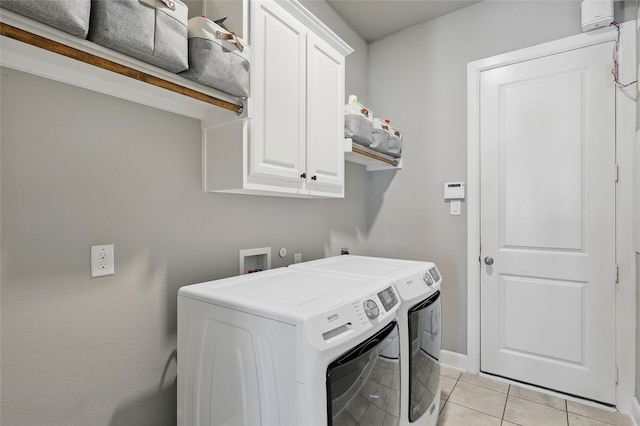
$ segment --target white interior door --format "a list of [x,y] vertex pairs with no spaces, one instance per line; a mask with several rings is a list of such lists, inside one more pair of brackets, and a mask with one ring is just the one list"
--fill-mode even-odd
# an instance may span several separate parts
[[480,87],[481,225],[481,371],[607,403],[615,403],[615,93],[610,70],[613,41],[488,70],[481,73]]

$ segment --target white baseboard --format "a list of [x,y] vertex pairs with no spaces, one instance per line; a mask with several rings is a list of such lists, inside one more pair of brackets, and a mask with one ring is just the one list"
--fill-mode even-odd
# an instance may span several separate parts
[[444,350],[440,350],[440,360],[441,364],[447,365],[447,366],[466,371],[468,370],[467,365],[467,355],[462,354],[455,352]]
[[632,398],[631,409],[631,418],[635,426],[640,426],[640,404],[636,396]]

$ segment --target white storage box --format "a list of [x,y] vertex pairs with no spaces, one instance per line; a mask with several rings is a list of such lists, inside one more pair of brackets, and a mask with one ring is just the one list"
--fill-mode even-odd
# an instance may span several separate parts
[[181,0],[92,0],[90,26],[88,38],[96,43],[138,59],[176,73],[183,71],[188,68],[188,54],[187,31],[188,8]]
[[188,47],[189,69],[180,74],[185,77],[238,97],[247,97],[249,93],[249,82],[250,52],[248,47],[241,39],[205,17],[196,17],[188,20]]
[[86,38],[88,33],[90,16],[91,0],[0,0],[0,6],[6,9],[61,30],[78,37]]
[[373,114],[366,108],[360,104],[356,103],[348,103],[345,107],[345,137],[350,138],[356,143],[367,146],[372,143],[372,118]]

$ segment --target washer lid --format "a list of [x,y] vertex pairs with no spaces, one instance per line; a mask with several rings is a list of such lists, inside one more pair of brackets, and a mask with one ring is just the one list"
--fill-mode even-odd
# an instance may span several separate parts
[[[313,270],[340,273],[350,275],[362,275],[393,280],[397,290],[404,301],[412,301],[423,298],[427,295],[434,292],[439,288],[441,279],[436,267],[432,262],[350,255],[342,255],[291,265],[290,268],[301,270]],[[434,273],[428,273],[433,269]],[[437,274],[437,278],[432,275]]]
[[299,273],[285,273],[275,277],[269,276],[260,276],[258,280],[242,281],[232,286],[228,287],[227,291],[242,296],[260,299],[282,305],[297,306],[309,303],[313,301],[339,291],[344,288],[345,282],[340,279],[327,279],[326,275],[309,274]]
[[187,297],[245,312],[293,323],[301,323],[304,319],[341,306],[351,306],[361,301],[376,289],[379,291],[392,285],[392,281],[388,279],[359,276],[349,276],[320,271],[295,270],[290,268],[280,268],[271,270],[182,287],[179,291],[179,297]]
[[435,265],[430,262],[385,258],[350,255],[340,255],[293,265],[291,267],[311,267],[323,270],[330,271],[353,274],[363,274],[381,277],[388,277],[394,279],[408,275],[414,271],[427,270]]

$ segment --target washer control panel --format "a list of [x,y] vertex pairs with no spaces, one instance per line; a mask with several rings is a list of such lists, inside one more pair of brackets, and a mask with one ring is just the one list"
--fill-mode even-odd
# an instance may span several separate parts
[[[399,304],[399,297],[394,287],[390,285],[382,290],[375,293],[365,298],[360,305],[357,302],[353,304],[355,310],[363,320],[363,325],[367,318],[372,321],[377,319],[381,316],[386,318],[386,314],[396,309]],[[360,313],[364,312],[365,316]]]
[[441,282],[442,278],[436,266],[432,264],[432,265],[418,272],[418,270],[412,274],[400,279],[396,279],[396,287],[403,300],[411,300],[420,297],[424,297],[427,293],[436,291]]
[[380,327],[392,320],[400,306],[400,298],[398,292],[391,283],[381,288],[356,299],[341,305],[331,310],[307,319],[306,326],[314,346],[319,349],[326,349],[340,343],[356,334],[364,333],[373,328]]
[[392,308],[398,304],[398,298],[396,293],[393,287],[390,286],[383,290],[377,293],[377,295],[383,305],[383,306],[386,311],[390,311]]

